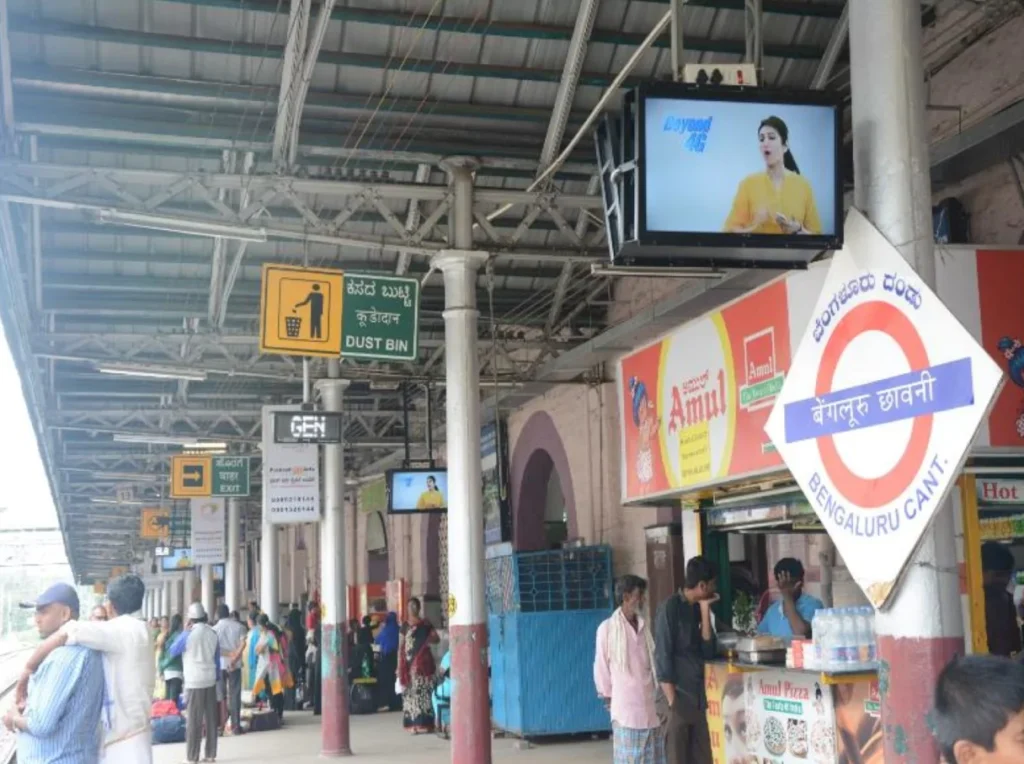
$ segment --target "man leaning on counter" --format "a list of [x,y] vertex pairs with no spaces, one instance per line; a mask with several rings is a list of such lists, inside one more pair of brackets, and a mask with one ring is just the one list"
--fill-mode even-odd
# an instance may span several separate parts
[[802,563],[797,559],[789,557],[778,560],[774,568],[774,575],[781,597],[767,609],[758,627],[759,633],[782,638],[794,637],[807,639],[811,637],[811,625],[814,613],[824,607],[822,601],[808,594],[803,591],[805,571]]

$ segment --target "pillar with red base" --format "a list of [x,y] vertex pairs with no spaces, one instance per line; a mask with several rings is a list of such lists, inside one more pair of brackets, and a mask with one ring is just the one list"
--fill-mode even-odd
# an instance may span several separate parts
[[[920,4],[915,0],[849,0],[850,46],[855,203],[934,290],[936,279],[925,108],[924,72],[921,49]],[[937,764],[940,755],[926,723],[938,674],[951,658],[964,649],[952,504],[948,500],[938,513],[907,568],[887,610],[876,615],[885,763]]]
[[473,199],[473,172],[477,164],[469,158],[457,157],[443,161],[454,193],[451,230],[456,249],[440,252],[431,263],[443,273],[445,292],[446,416],[448,491],[449,626],[452,686],[451,731],[453,764],[491,764],[488,650],[485,597],[483,508],[481,490],[479,367],[477,352],[477,321],[476,291],[478,270],[487,260],[487,253],[472,251]]
[[[352,755],[350,738],[346,643],[346,601],[344,525],[344,453],[342,444],[324,445],[323,515],[320,526],[320,554],[323,615],[321,627],[321,689],[322,711],[321,719],[322,739],[321,756],[335,757]],[[343,393],[349,381],[340,379],[340,366],[338,360],[331,360],[328,365],[329,378],[317,383],[325,411],[342,412]]]

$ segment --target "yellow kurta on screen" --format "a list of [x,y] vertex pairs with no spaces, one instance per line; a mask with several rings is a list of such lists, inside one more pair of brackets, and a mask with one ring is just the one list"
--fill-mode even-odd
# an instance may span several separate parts
[[437,489],[424,491],[420,496],[417,503],[417,510],[424,510],[441,509],[445,508],[445,500],[443,494]]
[[725,231],[749,227],[753,222],[759,209],[765,209],[769,218],[750,232],[761,234],[780,234],[784,232],[774,217],[778,212],[793,220],[799,221],[810,234],[821,234],[821,223],[810,184],[802,175],[786,170],[781,187],[776,187],[766,172],[755,173],[748,176],[740,183],[728,218],[724,227]]

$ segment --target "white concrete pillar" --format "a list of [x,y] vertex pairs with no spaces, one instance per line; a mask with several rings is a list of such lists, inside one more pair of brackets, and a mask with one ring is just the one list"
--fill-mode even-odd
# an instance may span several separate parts
[[201,601],[203,606],[211,620],[215,614],[216,604],[216,600],[214,590],[214,565],[207,564],[201,567]]
[[171,597],[172,582],[169,578],[165,578],[160,588],[161,594],[161,616],[170,618],[171,613]]
[[180,576],[177,575],[169,581],[170,587],[170,598],[169,609],[170,615],[183,614],[183,609],[182,605],[183,599],[183,582]]
[[452,692],[452,764],[491,764],[491,732],[488,682],[488,639],[486,622],[483,511],[481,490],[479,368],[477,349],[477,326],[479,315],[476,303],[477,273],[488,257],[486,253],[472,251],[473,199],[473,171],[477,164],[469,158],[455,157],[444,162],[455,195],[451,216],[454,250],[442,251],[431,263],[443,273],[445,294],[446,424],[447,433],[449,594],[452,599],[450,625]]
[[280,556],[277,526],[264,521],[262,527],[260,565],[260,604],[261,608],[273,622],[277,623],[279,596],[279,574]]
[[241,592],[241,548],[240,544],[241,518],[241,499],[231,497],[228,502],[227,559],[225,570],[225,600],[230,610],[238,610],[240,614],[244,610]]
[[[934,289],[936,280],[920,13],[918,0],[850,0],[849,29],[855,204],[918,272],[922,281]],[[933,764],[941,759],[927,721],[938,673],[964,646],[952,504],[949,500],[937,512],[904,573],[887,610],[878,612],[876,624],[881,675],[888,677],[880,699],[885,763],[911,762]]]
[[195,591],[196,575],[195,569],[189,569],[184,572],[183,585],[183,595],[182,616],[186,614],[189,606],[196,601]]
[[[344,646],[346,641],[345,555],[344,521],[345,487],[343,444],[324,445],[323,514],[320,527],[322,605],[324,609],[322,623],[321,695],[322,699],[322,756],[351,756],[347,675]],[[331,359],[328,366],[329,379],[318,381],[325,411],[342,412],[343,394],[350,382],[340,379],[340,363]]]

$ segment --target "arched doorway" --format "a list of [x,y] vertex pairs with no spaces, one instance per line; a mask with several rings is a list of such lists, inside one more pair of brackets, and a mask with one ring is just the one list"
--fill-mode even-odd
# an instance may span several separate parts
[[386,583],[389,578],[389,559],[386,527],[382,513],[374,511],[367,514],[366,542],[368,562],[367,571],[367,583]]
[[531,416],[517,438],[510,464],[513,519],[513,545],[519,551],[535,551],[559,546],[567,539],[578,536],[572,479],[564,446],[553,421],[548,413],[540,411]]

